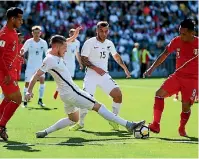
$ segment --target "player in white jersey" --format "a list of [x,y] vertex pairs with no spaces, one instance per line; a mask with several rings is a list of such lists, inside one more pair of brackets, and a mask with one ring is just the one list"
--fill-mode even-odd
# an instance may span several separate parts
[[[26,65],[25,76],[25,82],[24,95],[26,94],[29,83],[31,78],[37,70],[41,67],[43,59],[44,56],[48,49],[48,46],[46,41],[40,38],[41,34],[41,27],[39,26],[33,26],[32,28],[32,32],[33,38],[28,39],[24,44],[21,50],[21,54],[27,54],[28,57]],[[44,93],[45,86],[44,83],[45,78],[45,74],[43,74],[40,78],[39,98],[38,103],[42,107],[46,105],[44,105],[42,100]],[[27,107],[27,101],[24,100],[24,107]]]
[[[98,85],[106,94],[111,96],[113,100],[112,108],[115,115],[118,115],[122,101],[122,95],[121,91],[119,87],[111,77],[108,72],[108,63],[109,55],[111,54],[116,62],[123,68],[128,79],[129,78],[131,77],[130,73],[121,58],[119,54],[118,54],[112,41],[108,40],[107,38],[109,31],[109,24],[105,21],[101,21],[97,23],[97,28],[96,30],[97,36],[89,39],[85,42],[82,48],[81,55],[82,62],[87,68],[86,74],[84,80],[84,90],[86,91],[93,96],[94,96],[96,89]],[[80,112],[80,122],[73,126],[68,129],[71,130],[75,131],[84,127],[84,119],[88,111],[85,109],[81,109]],[[109,123],[113,128],[115,130],[119,130],[119,125],[113,122],[109,122]]]
[[[76,64],[75,61],[75,56],[79,64],[80,68],[81,71],[83,68],[83,66],[81,62],[81,58],[79,53],[80,47],[80,43],[76,38],[75,40],[71,41],[73,42],[67,43],[67,52],[64,57],[64,59],[66,63],[66,65],[73,79],[75,75]],[[69,37],[72,37],[74,35],[75,29],[70,29],[69,32]]]
[[63,128],[67,126],[75,124],[79,119],[79,112],[78,108],[83,108],[96,111],[96,112],[107,120],[115,122],[127,128],[127,130],[131,133],[139,126],[143,125],[146,122],[143,120],[139,122],[130,122],[114,114],[108,110],[106,108],[103,104],[98,103],[90,94],[80,89],[73,81],[69,72],[63,59],[66,49],[67,45],[66,40],[63,36],[55,35],[51,39],[52,50],[48,53],[45,59],[44,59],[42,67],[35,73],[31,80],[28,88],[28,92],[26,94],[26,101],[33,97],[32,91],[35,84],[38,78],[47,72],[49,72],[53,77],[58,87],[61,99],[64,103],[64,108],[69,117],[63,118],[58,121],[53,125],[48,128],[43,130],[36,133],[36,138],[42,138],[51,133],[55,131]]

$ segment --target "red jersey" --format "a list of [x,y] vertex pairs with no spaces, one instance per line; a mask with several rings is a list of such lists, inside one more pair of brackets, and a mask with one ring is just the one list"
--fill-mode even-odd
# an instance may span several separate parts
[[[198,57],[196,57],[198,55],[199,51],[198,46],[198,37],[194,37],[194,40],[190,42],[185,42],[181,40],[180,36],[178,36],[171,40],[171,41],[167,46],[166,48],[169,53],[176,52],[176,71],[177,69],[176,74],[183,77],[198,78]],[[194,59],[185,65],[184,66],[182,65],[184,64],[192,58]],[[182,66],[184,67],[180,68]],[[181,69],[177,70],[179,68]]]
[[6,26],[4,26],[0,31],[0,65],[1,63],[0,71],[5,75],[11,74],[9,73],[13,71],[13,68],[17,68],[16,67],[18,52],[18,35],[15,29],[10,29]]

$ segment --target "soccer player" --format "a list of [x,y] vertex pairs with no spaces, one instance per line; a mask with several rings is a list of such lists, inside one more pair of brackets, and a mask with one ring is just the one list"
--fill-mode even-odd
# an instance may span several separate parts
[[17,70],[16,70],[18,54],[18,35],[16,31],[16,29],[20,27],[22,25],[23,21],[22,17],[24,12],[20,9],[16,7],[12,7],[7,10],[6,14],[7,18],[7,22],[5,26],[0,30],[0,61],[1,65],[0,70],[0,85],[3,93],[5,97],[1,103],[0,106],[0,137],[5,141],[7,141],[8,137],[7,133],[6,132],[6,125],[7,123],[13,115],[16,110],[21,103],[22,99],[21,93],[19,87],[17,83]]
[[132,70],[131,75],[135,77],[136,78],[138,78],[140,70],[140,63],[139,59],[140,57],[139,52],[138,48],[139,50],[139,43],[135,43],[134,46],[133,50],[132,51],[132,60],[133,72]]
[[[48,46],[46,41],[40,38],[41,34],[41,27],[39,26],[33,26],[32,28],[32,32],[33,38],[28,39],[24,44],[21,50],[21,54],[23,55],[27,53],[28,55],[25,74],[25,80],[24,97],[25,95],[31,78],[34,74],[40,67],[42,64],[43,57],[44,57],[48,49]],[[44,107],[45,105],[42,100],[44,93],[45,86],[44,84],[45,78],[45,74],[43,74],[40,78],[39,98],[38,103],[41,107]],[[27,101],[24,100],[24,107],[27,107]]]
[[[79,52],[80,46],[80,42],[76,39],[71,42],[67,44],[67,53],[65,54],[64,59],[66,63],[66,65],[73,79],[75,75],[76,64],[75,61],[75,57],[76,57],[80,67],[80,70],[84,69],[83,68],[83,66],[81,62],[81,58]],[[69,37],[72,37],[74,35],[75,29],[70,29],[69,33]]]
[[20,51],[23,46],[24,36],[20,33],[18,33],[18,40],[19,38],[18,45],[18,61],[17,65],[18,63],[17,70],[17,76],[18,82],[20,79],[21,73],[22,65],[24,62],[24,60],[20,53]]
[[[126,74],[127,78],[131,77],[130,73],[121,58],[119,54],[118,54],[112,41],[108,40],[107,38],[109,31],[109,24],[105,21],[101,21],[97,23],[97,27],[96,32],[97,36],[89,39],[85,42],[82,48],[81,55],[81,57],[83,65],[87,67],[86,75],[85,76],[83,86],[85,91],[86,91],[93,96],[94,96],[96,89],[98,85],[106,94],[111,96],[113,100],[112,109],[113,107],[113,114],[118,115],[121,106],[122,100],[122,94],[120,89],[116,82],[112,79],[107,70],[108,68],[108,64],[109,54],[111,54],[116,62],[123,68]],[[88,111],[88,110],[84,109],[80,109],[80,122],[73,126],[68,129],[76,131],[74,130],[82,129],[84,126],[84,119]],[[110,121],[109,123],[113,128],[115,130],[119,130],[119,125],[114,122]]]
[[182,98],[182,111],[180,117],[180,125],[178,129],[180,136],[187,136],[185,129],[185,127],[189,119],[191,112],[191,107],[198,93],[198,55],[199,51],[198,46],[198,37],[194,36],[195,30],[195,24],[193,20],[189,19],[185,19],[180,23],[179,32],[180,35],[171,40],[164,51],[144,74],[146,76],[150,76],[154,69],[160,65],[167,57],[172,52],[176,51],[176,62],[177,64],[175,72],[167,79],[156,93],[155,97],[155,101],[153,111],[154,115],[153,122],[149,126],[150,130],[155,133],[160,133],[160,122],[163,110],[164,110],[164,98],[172,95],[180,91]]
[[26,100],[29,100],[33,95],[32,91],[35,84],[37,80],[41,76],[46,72],[49,72],[53,77],[57,84],[61,99],[64,103],[66,113],[68,114],[68,118],[63,118],[61,119],[53,125],[46,129],[36,133],[36,138],[42,138],[51,133],[55,131],[63,128],[67,126],[75,124],[79,119],[79,112],[78,108],[83,108],[96,111],[100,115],[106,119],[117,123],[127,128],[127,130],[131,133],[139,126],[143,125],[145,122],[144,120],[139,122],[130,122],[119,117],[114,114],[106,109],[104,105],[99,103],[88,93],[82,90],[74,83],[63,59],[66,50],[67,44],[65,36],[56,35],[51,38],[51,42],[52,49],[47,55],[43,62],[42,66],[35,74],[32,78],[29,85],[28,90],[26,94]]

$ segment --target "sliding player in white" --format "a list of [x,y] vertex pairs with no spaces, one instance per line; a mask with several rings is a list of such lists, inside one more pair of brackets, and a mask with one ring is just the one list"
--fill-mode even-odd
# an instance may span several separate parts
[[[41,27],[39,26],[33,26],[32,28],[32,32],[33,38],[28,39],[24,44],[21,50],[21,54],[26,56],[27,53],[28,55],[28,57],[26,65],[25,78],[25,82],[24,95],[26,94],[29,83],[31,78],[37,70],[41,67],[43,59],[44,56],[48,49],[48,46],[46,41],[40,38],[41,34]],[[46,104],[43,104],[42,98],[43,98],[45,86],[44,84],[45,78],[45,74],[44,74],[40,77],[39,81],[40,79],[39,97],[38,104],[43,107]],[[27,101],[24,100],[24,107],[27,107]]]
[[[111,54],[116,62],[123,68],[128,79],[129,78],[131,77],[130,73],[122,60],[120,56],[116,51],[114,44],[109,40],[107,38],[109,31],[109,24],[105,21],[101,21],[97,23],[97,28],[96,30],[97,36],[89,39],[85,42],[82,48],[81,56],[82,62],[87,68],[86,74],[84,80],[84,90],[86,91],[93,96],[94,96],[96,89],[98,85],[106,94],[111,96],[113,100],[112,108],[115,115],[118,115],[122,101],[122,95],[121,91],[119,87],[114,81],[109,74],[107,68],[108,70],[108,64],[109,54]],[[75,131],[84,127],[84,119],[88,111],[85,109],[81,109],[80,112],[80,122],[73,126],[68,129],[74,131]],[[119,125],[116,123],[112,121],[108,123],[113,127],[114,130],[119,130]]]
[[44,59],[42,67],[38,70],[32,78],[29,85],[28,90],[26,94],[26,100],[29,100],[33,95],[32,91],[34,86],[38,78],[47,72],[48,72],[52,75],[54,79],[57,84],[61,99],[64,103],[65,107],[64,108],[69,117],[63,118],[58,121],[53,125],[48,128],[43,130],[36,133],[36,138],[42,138],[55,131],[63,128],[67,126],[75,124],[79,119],[79,113],[78,108],[83,108],[96,111],[101,116],[107,120],[115,122],[127,128],[127,130],[131,133],[138,127],[144,124],[145,122],[144,120],[139,122],[130,122],[114,114],[108,110],[106,108],[103,104],[98,103],[90,94],[80,89],[73,81],[69,72],[63,59],[66,49],[67,45],[66,41],[67,41],[64,37],[59,35],[54,35],[51,39],[52,50],[48,53],[45,59]]
[[[76,39],[71,42],[67,43],[67,52],[64,57],[64,59],[66,63],[66,65],[73,79],[75,75],[76,64],[75,61],[75,56],[79,64],[80,68],[81,71],[83,68],[83,66],[81,62],[81,59],[79,51],[80,49],[80,42]],[[75,29],[70,29],[69,33],[69,37],[72,37],[74,35]]]

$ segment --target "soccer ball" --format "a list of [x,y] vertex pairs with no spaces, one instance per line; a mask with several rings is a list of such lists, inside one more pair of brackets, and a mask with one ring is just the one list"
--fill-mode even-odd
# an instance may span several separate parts
[[149,127],[145,125],[142,125],[142,126],[135,129],[134,133],[134,137],[140,139],[144,139],[149,138]]

